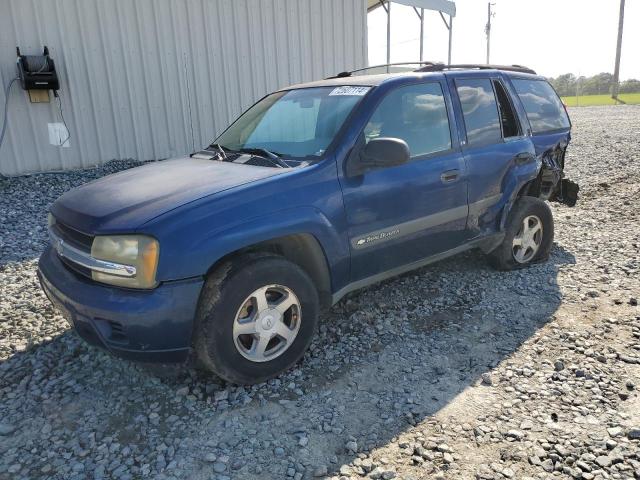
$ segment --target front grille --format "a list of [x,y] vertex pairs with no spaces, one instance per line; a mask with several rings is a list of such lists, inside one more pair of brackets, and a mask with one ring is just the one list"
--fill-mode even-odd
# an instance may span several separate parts
[[90,253],[94,237],[74,229],[66,225],[56,221],[52,227],[57,235],[64,241],[81,250],[88,252]]
[[[83,252],[90,253],[94,237],[79,231],[57,221],[51,226],[54,235],[58,237],[67,244]],[[91,270],[68,259],[63,256],[59,255],[60,259],[67,269],[86,278],[92,278]]]
[[88,278],[92,278],[92,274],[91,270],[85,267],[71,261],[63,257],[58,256],[65,266],[70,270],[76,273]]

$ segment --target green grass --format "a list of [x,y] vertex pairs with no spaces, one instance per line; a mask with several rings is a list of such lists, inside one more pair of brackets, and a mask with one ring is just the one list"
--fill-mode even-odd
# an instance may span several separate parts
[[[589,95],[577,97],[573,96],[567,97],[562,97],[562,101],[568,106],[574,107],[575,106],[591,106],[610,105],[614,105],[615,102],[610,95],[604,94],[602,95]],[[629,93],[625,94],[620,94],[619,98],[627,104],[640,104],[640,93]]]

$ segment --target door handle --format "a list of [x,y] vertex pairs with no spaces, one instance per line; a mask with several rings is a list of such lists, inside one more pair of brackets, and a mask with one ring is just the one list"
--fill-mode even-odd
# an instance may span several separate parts
[[460,174],[459,170],[455,169],[451,170],[449,170],[442,173],[440,177],[442,182],[445,183],[449,183],[454,181],[458,179]]
[[514,163],[517,165],[521,165],[535,161],[535,156],[532,154],[527,152],[523,152],[518,154],[514,157]]

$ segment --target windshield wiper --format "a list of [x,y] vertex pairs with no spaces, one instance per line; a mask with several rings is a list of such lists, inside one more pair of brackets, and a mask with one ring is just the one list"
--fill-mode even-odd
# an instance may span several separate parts
[[224,147],[218,143],[212,143],[206,148],[209,149],[214,149],[218,152],[220,157],[225,161],[227,161],[227,158],[226,151],[231,151],[225,147]]
[[223,160],[227,160],[227,156],[223,146],[217,143],[213,143],[208,146],[211,147],[212,147],[218,150]]
[[292,168],[276,153],[263,148],[255,147],[246,147],[238,150],[239,152],[252,154],[256,154],[270,160],[275,164],[280,167],[285,168]]

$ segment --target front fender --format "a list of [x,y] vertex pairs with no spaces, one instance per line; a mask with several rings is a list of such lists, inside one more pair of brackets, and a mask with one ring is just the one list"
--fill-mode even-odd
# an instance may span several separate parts
[[171,280],[205,275],[218,260],[234,252],[260,243],[295,234],[309,234],[317,240],[324,253],[332,280],[341,283],[341,279],[348,279],[349,259],[349,248],[346,239],[346,232],[342,232],[317,208],[310,206],[285,209],[211,230],[205,235],[199,235],[190,239],[182,238],[179,243],[169,246],[175,252],[164,258],[159,267],[158,276],[160,280]]

